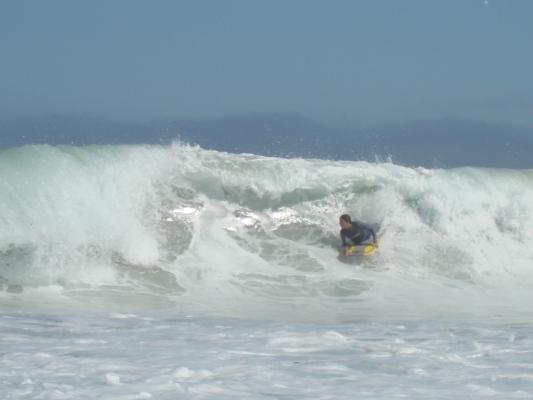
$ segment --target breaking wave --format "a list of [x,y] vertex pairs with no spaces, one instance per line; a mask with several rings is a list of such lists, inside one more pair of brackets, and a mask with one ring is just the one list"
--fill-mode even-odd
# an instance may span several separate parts
[[[391,163],[346,162],[310,159],[286,159],[223,153],[180,144],[169,146],[102,146],[76,147],[28,146],[0,152],[0,301],[3,305],[61,303],[91,308],[112,307],[122,309],[142,307],[226,316],[310,320],[347,320],[384,315],[408,316],[429,313],[505,314],[528,311],[533,285],[533,171],[468,168],[445,170],[402,167]],[[338,258],[338,216],[343,213],[376,226],[382,242],[379,251],[372,256],[345,261]]]

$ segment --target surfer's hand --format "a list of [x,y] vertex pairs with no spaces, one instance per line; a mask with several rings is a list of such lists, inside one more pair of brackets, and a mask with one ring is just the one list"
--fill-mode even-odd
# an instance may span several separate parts
[[379,247],[379,244],[377,241],[373,243],[376,249],[377,248]]

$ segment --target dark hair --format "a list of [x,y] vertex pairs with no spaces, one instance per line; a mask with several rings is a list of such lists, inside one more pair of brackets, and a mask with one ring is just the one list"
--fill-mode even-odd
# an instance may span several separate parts
[[351,218],[348,214],[344,214],[340,216],[340,219],[345,221],[346,222],[351,224],[352,223]]

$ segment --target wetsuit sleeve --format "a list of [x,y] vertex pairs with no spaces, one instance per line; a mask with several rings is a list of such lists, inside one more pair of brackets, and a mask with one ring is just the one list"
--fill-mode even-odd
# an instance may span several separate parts
[[349,247],[351,245],[351,241],[341,230],[340,234],[342,242],[342,246],[345,247]]
[[374,228],[373,230],[370,226],[366,225],[363,225],[363,227],[371,233],[373,240],[373,242],[375,242],[377,241],[377,237],[375,233]]

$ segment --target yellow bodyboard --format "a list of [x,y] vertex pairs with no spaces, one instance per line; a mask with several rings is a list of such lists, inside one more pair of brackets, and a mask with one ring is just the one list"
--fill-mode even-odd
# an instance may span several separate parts
[[368,256],[374,253],[377,249],[375,245],[373,244],[363,244],[361,245],[353,245],[348,247],[348,255]]

